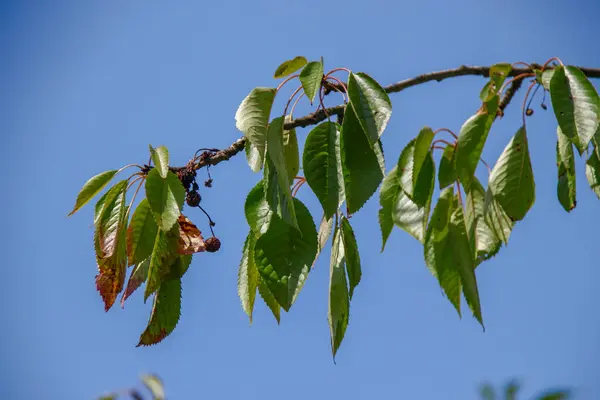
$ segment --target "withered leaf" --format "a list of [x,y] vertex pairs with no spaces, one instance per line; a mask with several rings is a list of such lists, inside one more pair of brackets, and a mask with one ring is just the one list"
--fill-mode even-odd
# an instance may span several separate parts
[[179,238],[177,252],[178,254],[187,255],[205,251],[205,243],[200,231],[187,217],[182,214],[178,217],[179,231]]

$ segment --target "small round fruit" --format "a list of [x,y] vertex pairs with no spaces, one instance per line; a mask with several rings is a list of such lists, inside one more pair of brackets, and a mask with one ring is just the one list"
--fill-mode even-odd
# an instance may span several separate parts
[[219,250],[221,245],[221,243],[219,239],[218,238],[213,236],[213,237],[208,238],[205,242],[205,247],[207,252],[215,252]]

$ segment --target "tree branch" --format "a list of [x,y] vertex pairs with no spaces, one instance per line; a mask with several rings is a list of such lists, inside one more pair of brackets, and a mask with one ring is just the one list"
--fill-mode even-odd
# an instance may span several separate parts
[[[467,66],[463,65],[457,68],[442,70],[419,75],[415,77],[397,82],[384,87],[386,93],[398,93],[408,88],[432,81],[440,82],[446,79],[451,78],[465,76],[476,76],[489,77],[490,66]],[[344,105],[339,105],[326,110],[321,109],[318,111],[296,119],[285,124],[283,128],[290,129],[315,125],[327,119],[327,115],[342,117],[345,107]],[[211,156],[201,160],[195,166],[195,170],[210,165],[215,165],[223,161],[227,161],[245,148],[246,138],[242,136],[229,147],[215,153]],[[500,116],[512,99],[523,83],[523,79],[519,79],[512,82],[500,102]],[[531,64],[531,68],[515,68],[510,71],[509,76],[514,77],[526,73],[532,73],[534,69],[541,69],[542,66],[538,64]],[[600,78],[600,68],[577,67],[589,78]],[[329,86],[333,87],[340,84],[328,82]],[[179,170],[176,166],[173,170]]]

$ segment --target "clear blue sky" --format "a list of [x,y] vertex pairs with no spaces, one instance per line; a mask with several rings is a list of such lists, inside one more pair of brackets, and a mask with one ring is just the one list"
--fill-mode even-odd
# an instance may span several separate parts
[[[421,245],[400,230],[395,230],[385,253],[381,255],[376,196],[352,220],[362,252],[363,279],[352,301],[350,325],[335,366],[331,358],[326,314],[329,251],[320,259],[297,302],[278,326],[263,303],[256,303],[254,326],[250,327],[236,294],[236,274],[247,227],[242,210],[245,195],[258,179],[240,156],[214,169],[214,188],[203,191],[204,203],[214,217],[223,246],[219,253],[198,255],[184,280],[183,315],[174,333],[157,347],[135,348],[149,316],[150,305],[136,292],[123,310],[116,306],[106,314],[94,286],[95,266],[92,245],[92,208],[88,206],[73,218],[65,219],[82,184],[93,174],[126,164],[147,162],[147,143],[168,145],[175,163],[184,164],[197,147],[224,147],[240,136],[233,123],[237,106],[252,87],[275,85],[272,74],[279,62],[300,54],[315,60],[324,55],[327,68],[343,66],[370,74],[384,85],[425,72],[467,64],[544,60],[557,55],[566,63],[600,67],[596,33],[600,6],[592,1],[369,1],[221,1],[217,2],[71,1],[3,1],[0,6],[0,133],[4,182],[0,204],[4,213],[1,237],[3,280],[0,301],[2,319],[0,393],[2,399],[90,399],[108,389],[136,384],[138,372],[156,372],[164,378],[170,399],[276,399],[338,398],[477,399],[477,386],[486,379],[498,385],[513,377],[522,378],[525,396],[549,385],[575,386],[579,400],[600,397],[600,304],[597,227],[600,220],[600,203],[587,186],[582,163],[578,161],[578,207],[568,216],[556,201],[555,118],[538,107],[528,124],[537,189],[537,204],[515,230],[508,248],[478,269],[486,332],[468,314],[460,320],[424,265]],[[394,114],[383,139],[390,169],[403,146],[424,125],[457,129],[478,107],[482,78],[469,77],[417,87],[393,96]],[[522,91],[490,135],[484,158],[493,163],[518,126]],[[315,198],[303,187],[300,196],[319,219],[320,212]],[[201,213],[191,212],[190,217],[206,228]]]

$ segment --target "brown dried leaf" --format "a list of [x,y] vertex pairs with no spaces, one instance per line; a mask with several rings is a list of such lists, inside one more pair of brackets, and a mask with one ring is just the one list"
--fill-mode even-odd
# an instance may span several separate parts
[[205,251],[205,243],[200,231],[187,217],[182,214],[178,217],[179,229],[179,238],[177,250],[177,254],[188,255]]

